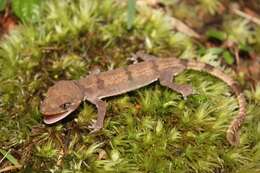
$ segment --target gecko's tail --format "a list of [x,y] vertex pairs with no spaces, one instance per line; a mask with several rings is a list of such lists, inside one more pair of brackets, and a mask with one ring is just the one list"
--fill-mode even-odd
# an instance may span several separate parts
[[237,97],[238,102],[239,106],[239,111],[238,115],[234,118],[230,124],[226,133],[226,137],[228,141],[231,145],[238,145],[239,143],[239,130],[241,126],[245,119],[246,113],[246,100],[244,95],[240,88],[238,83],[231,78],[220,70],[208,64],[203,63],[195,61],[190,61],[186,63],[187,69],[190,69],[200,71],[204,71],[222,80],[228,84],[231,88]]

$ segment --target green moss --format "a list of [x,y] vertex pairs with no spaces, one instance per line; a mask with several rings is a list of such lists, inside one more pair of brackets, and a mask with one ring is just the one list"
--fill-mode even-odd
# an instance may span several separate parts
[[[0,91],[1,95],[0,116],[0,148],[11,151],[24,166],[24,170],[38,171],[67,172],[244,172],[248,170],[255,172],[259,171],[260,146],[259,119],[259,86],[256,91],[246,90],[249,102],[247,120],[241,131],[241,144],[237,147],[230,147],[225,138],[225,134],[228,124],[237,113],[237,102],[225,83],[207,74],[193,71],[188,71],[176,77],[176,82],[192,84],[195,93],[185,100],[178,94],[156,83],[141,89],[113,98],[107,98],[108,106],[104,129],[96,134],[89,134],[88,126],[92,118],[96,117],[96,110],[93,105],[86,103],[70,116],[70,120],[50,126],[43,125],[42,118],[39,112],[39,104],[49,86],[60,79],[77,79],[86,75],[95,65],[104,70],[128,65],[126,59],[132,53],[138,50],[143,50],[159,55],[177,55],[186,59],[196,57],[201,61],[220,67],[221,53],[218,49],[206,49],[183,34],[172,31],[169,19],[161,12],[152,10],[146,6],[137,6],[138,11],[131,30],[127,30],[126,19],[126,3],[107,0],[103,1],[59,1],[46,1],[41,8],[41,19],[33,25],[29,24],[20,26],[0,43]],[[252,35],[245,31],[240,41],[244,43]],[[209,7],[208,11],[212,14],[216,7]],[[236,36],[237,32],[230,31],[230,36]],[[235,74],[229,69],[225,69],[230,75]],[[6,159],[4,165],[10,164]]]

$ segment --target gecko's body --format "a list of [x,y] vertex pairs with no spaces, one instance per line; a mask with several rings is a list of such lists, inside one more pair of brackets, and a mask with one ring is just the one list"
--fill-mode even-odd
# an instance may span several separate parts
[[186,69],[189,69],[208,72],[210,74],[226,82],[233,90],[237,97],[239,105],[239,111],[238,115],[231,123],[227,131],[227,139],[233,146],[239,142],[238,136],[239,137],[238,131],[245,118],[245,108],[246,102],[243,94],[239,88],[239,85],[231,78],[213,66],[204,63],[188,60],[190,61],[173,58],[146,58],[150,55],[143,55],[140,57],[146,61],[131,65],[124,68],[120,68],[97,74],[93,74],[79,80],[67,81],[60,81],[48,89],[47,95],[41,106],[41,111],[44,116],[44,122],[48,124],[54,123],[64,118],[72,112],[79,106],[81,102],[86,100],[96,105],[98,112],[98,117],[96,123],[91,127],[96,131],[103,127],[103,123],[106,111],[106,103],[100,99],[121,94],[137,89],[159,80],[160,84],[169,88],[181,94],[185,97],[193,93],[190,85],[179,85],[172,82],[173,77],[181,73]]

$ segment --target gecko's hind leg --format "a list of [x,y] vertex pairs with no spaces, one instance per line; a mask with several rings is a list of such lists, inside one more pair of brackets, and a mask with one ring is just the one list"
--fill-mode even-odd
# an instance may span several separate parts
[[159,78],[160,84],[169,88],[179,93],[186,99],[186,97],[192,94],[192,86],[188,84],[180,84],[172,83],[173,76],[174,76],[180,73],[185,69],[181,67],[179,68],[177,68],[166,70],[162,72],[160,72],[160,76]]
[[94,133],[98,131],[103,128],[103,125],[106,112],[106,102],[102,100],[98,99],[94,99],[96,100],[88,100],[92,103],[95,104],[96,108],[97,107],[98,112],[98,116],[96,121],[92,122],[93,124],[88,127],[91,129],[93,130],[89,133]]

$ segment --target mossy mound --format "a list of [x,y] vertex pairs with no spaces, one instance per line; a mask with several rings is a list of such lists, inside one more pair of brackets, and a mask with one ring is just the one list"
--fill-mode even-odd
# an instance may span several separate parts
[[[178,94],[155,83],[139,90],[116,97],[106,99],[109,105],[104,129],[95,135],[89,135],[88,126],[91,120],[96,117],[96,108],[86,102],[67,121],[50,126],[43,125],[42,116],[39,112],[39,105],[48,87],[56,81],[63,79],[78,79],[88,74],[91,69],[97,67],[104,71],[114,68],[129,65],[127,58],[140,49],[158,56],[176,56],[180,58],[195,58],[221,68],[221,56],[224,51],[217,48],[207,48],[181,33],[173,31],[169,17],[162,12],[146,6],[137,6],[138,13],[135,18],[131,29],[127,28],[126,20],[127,12],[125,3],[111,0],[95,1],[76,0],[72,2],[68,0],[45,1],[39,10],[38,19],[29,24],[20,26],[0,42],[0,142],[0,148],[11,153],[23,166],[21,171],[49,172],[241,172],[260,172],[260,85],[254,90],[245,90],[248,99],[247,118],[241,132],[240,146],[230,147],[225,138],[225,134],[228,124],[237,113],[237,101],[225,83],[207,74],[193,71],[188,71],[175,78],[178,83],[192,83],[195,93],[185,100]],[[237,32],[230,30],[225,39],[230,39],[239,43],[252,44],[245,41],[252,37],[252,33],[245,34],[236,41]],[[1,160],[3,166],[11,165],[9,160]],[[226,67],[226,72],[235,77],[234,72]],[[208,12],[214,14],[214,8],[210,8]],[[237,77],[243,82],[243,77]]]

